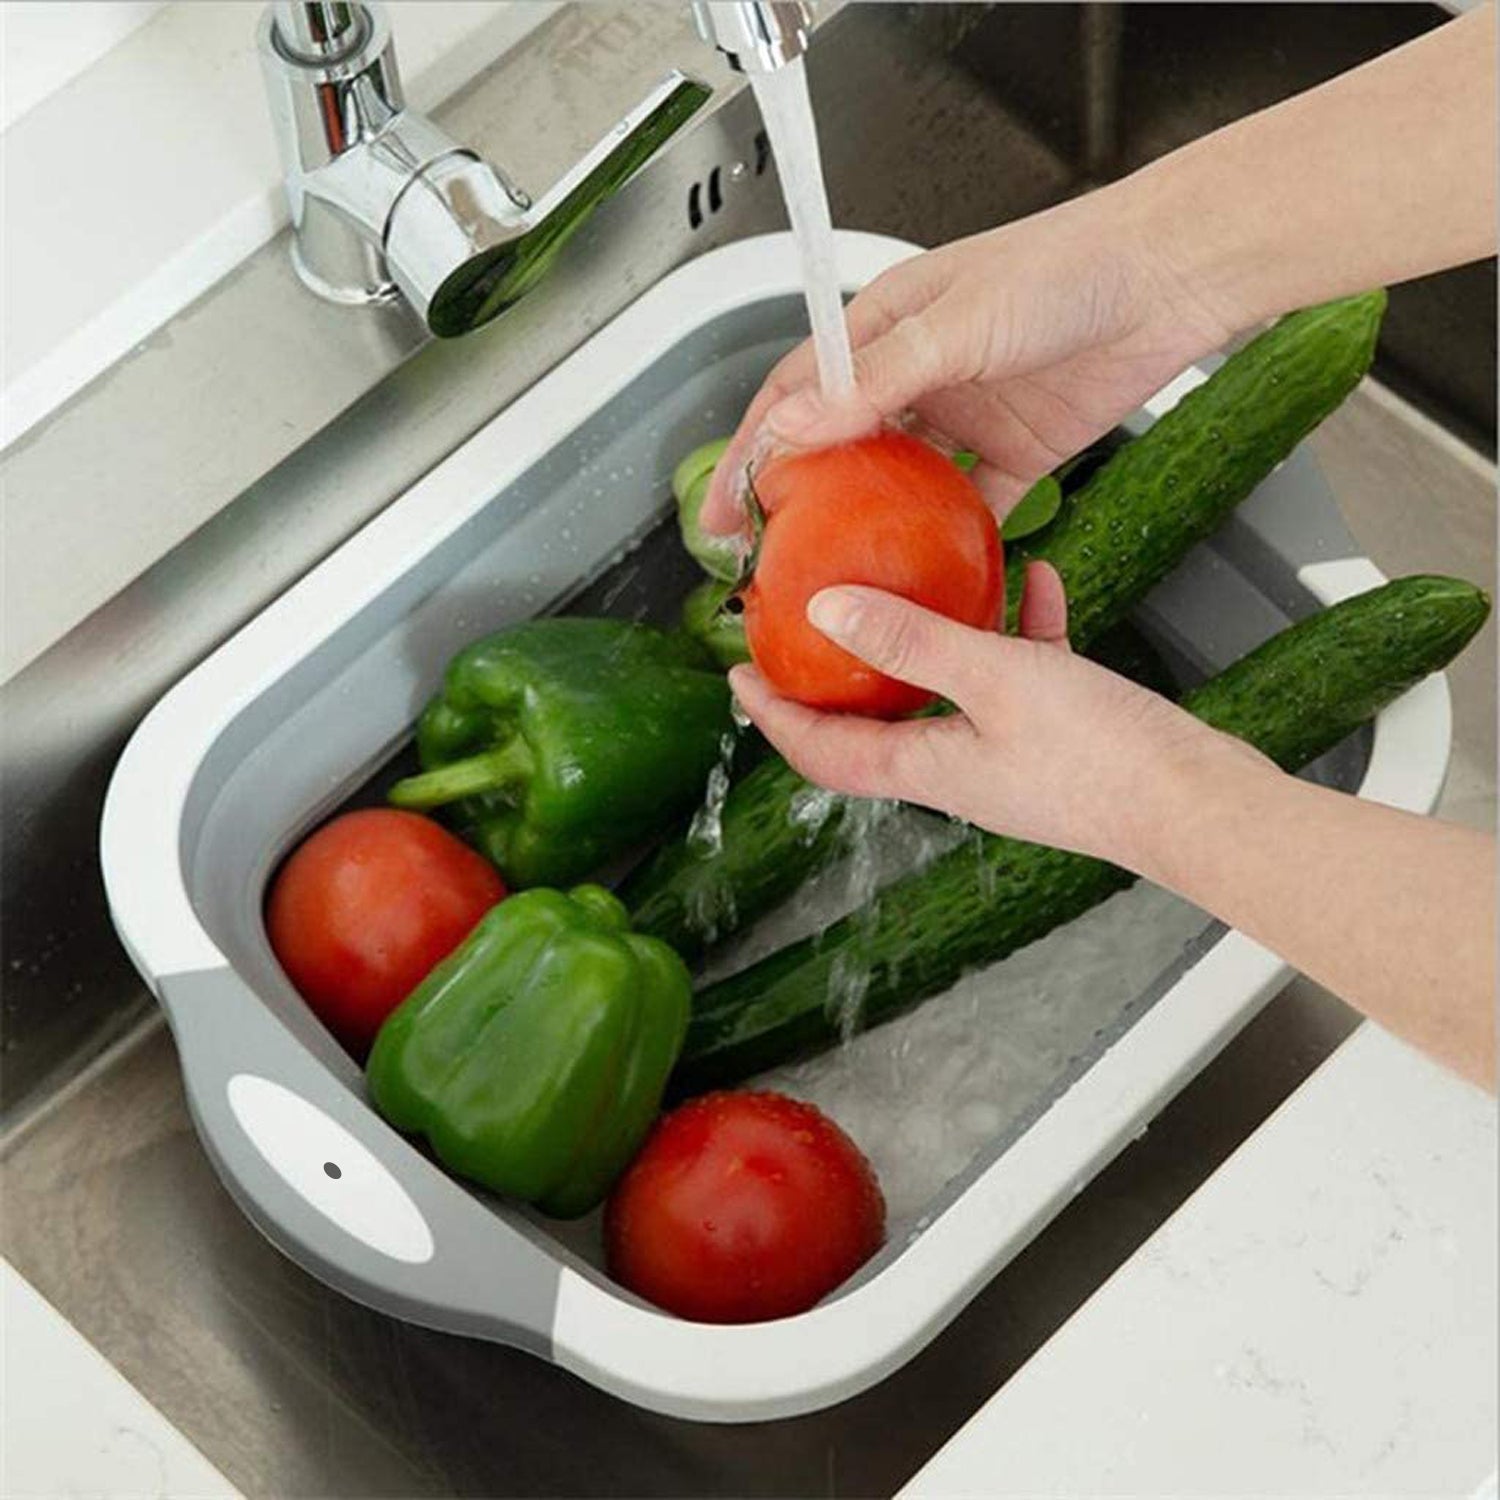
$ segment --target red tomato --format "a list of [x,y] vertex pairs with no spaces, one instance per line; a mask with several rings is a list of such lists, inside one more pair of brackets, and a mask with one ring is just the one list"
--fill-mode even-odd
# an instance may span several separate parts
[[606,1210],[605,1236],[610,1272],[622,1285],[679,1316],[706,1323],[741,1323],[789,1316],[809,1309],[843,1282],[878,1249],[884,1238],[885,1204],[870,1163],[841,1129],[813,1106],[769,1092],[723,1092],[701,1096],[662,1118],[614,1190]]
[[1003,603],[1004,575],[998,527],[974,484],[951,461],[924,442],[900,431],[883,431],[871,437],[826,449],[774,458],[755,477],[755,490],[767,518],[754,575],[743,594],[748,645],[757,667],[780,694],[821,709],[892,718],[926,706],[935,695],[878,672],[833,643],[806,620],[806,604],[822,587],[861,583],[895,593],[971,626],[993,628]]
[[266,919],[271,946],[298,992],[350,1051],[363,1056],[388,1013],[466,936],[482,915],[507,894],[499,875],[482,857],[430,819],[409,811],[371,809],[342,814],[314,832],[296,849],[277,874],[267,902]]

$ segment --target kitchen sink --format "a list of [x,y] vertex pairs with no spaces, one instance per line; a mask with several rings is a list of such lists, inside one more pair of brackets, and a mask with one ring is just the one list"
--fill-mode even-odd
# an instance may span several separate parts
[[[100,454],[121,454],[116,506],[151,505],[150,476],[202,489],[206,514],[179,544],[78,620],[0,687],[4,780],[4,1253],[248,1494],[867,1494],[893,1491],[1337,1045],[1357,1018],[1308,982],[1292,984],[926,1349],[885,1383],[833,1410],[756,1430],[694,1426],[629,1407],[515,1351],[400,1324],[329,1291],[262,1241],[220,1186],[189,1125],[172,1044],[108,925],[94,844],[106,781],[131,728],[171,683],[678,262],[783,222],[773,171],[749,94],[718,74],[719,93],[687,131],[579,236],[542,288],[485,332],[455,344],[421,343],[395,314],[314,307],[273,245],[183,315],[136,359],[86,391],[0,459],[10,516],[91,494]],[[809,57],[835,223],[931,244],[1033,211],[1439,23],[1445,12],[1422,5],[1084,6],[830,5]],[[531,113],[552,112],[553,133],[584,141],[663,66],[712,71],[676,6],[569,6],[438,114],[483,149]],[[1493,448],[1494,272],[1482,265],[1396,291],[1375,371],[1382,382],[1476,449]],[[1384,516],[1408,492],[1453,490],[1480,471],[1421,423],[1410,426],[1408,475],[1363,471],[1340,414],[1319,437],[1340,465],[1339,500],[1394,540],[1380,562],[1389,572],[1444,564],[1402,551],[1399,525]],[[152,434],[157,467],[135,477],[124,462],[148,387],[156,404],[198,391],[197,427],[228,421],[248,389],[287,420],[267,425],[249,469],[178,472],[179,433]],[[292,317],[337,320],[350,373],[337,393],[305,383],[254,331]],[[1494,684],[1494,627],[1472,648],[1464,682]],[[1479,528],[1488,560],[1462,549],[1448,566],[1481,579],[1493,571],[1493,528]],[[221,357],[228,331],[244,329],[241,363]],[[1493,763],[1492,739],[1466,749],[1472,765]],[[7,532],[6,547],[25,556],[27,534]],[[1493,810],[1493,776],[1473,797]]]

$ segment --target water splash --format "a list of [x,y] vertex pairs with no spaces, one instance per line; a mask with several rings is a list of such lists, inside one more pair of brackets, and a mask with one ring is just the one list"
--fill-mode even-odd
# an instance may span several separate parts
[[691,887],[687,900],[687,916],[690,927],[710,946],[716,942],[722,928],[733,928],[737,923],[737,910],[732,887],[717,871],[709,871],[702,880]]
[[737,732],[726,732],[719,740],[719,758],[709,774],[703,803],[696,812],[689,826],[687,843],[704,858],[719,855],[723,846],[723,810],[729,788],[731,769],[737,742]]
[[850,910],[863,908],[873,897],[886,878],[883,833],[896,817],[900,804],[889,799],[853,799],[847,804],[840,832],[841,840],[849,855],[844,869]]
[[723,812],[731,781],[731,771],[741,729],[736,718],[736,727],[720,736],[718,758],[708,777],[703,801],[690,822],[686,840],[689,848],[701,861],[687,899],[687,915],[691,926],[710,944],[716,943],[721,927],[735,925],[736,913],[732,888],[714,859],[723,849]]
[[750,80],[772,148],[792,230],[798,249],[822,392],[832,400],[849,395],[854,387],[852,358],[838,278],[830,213],[803,59],[799,58],[767,73],[750,73]]
[[847,1046],[864,1027],[865,1002],[872,974],[868,951],[861,940],[867,921],[873,923],[879,910],[873,899],[886,878],[886,847],[881,834],[899,814],[900,804],[890,800],[851,799],[845,806],[839,837],[848,855],[842,869],[846,901],[851,911],[860,913],[853,945],[838,955],[831,967],[826,1005],[831,1016],[835,1019],[842,1046]]
[[788,823],[798,830],[799,840],[804,846],[811,844],[826,825],[842,799],[835,793],[808,783],[794,792],[788,803]]
[[871,971],[867,960],[862,954],[846,951],[837,956],[830,968],[827,1004],[829,1013],[836,1022],[841,1047],[847,1047],[863,1028],[865,999],[870,985]]

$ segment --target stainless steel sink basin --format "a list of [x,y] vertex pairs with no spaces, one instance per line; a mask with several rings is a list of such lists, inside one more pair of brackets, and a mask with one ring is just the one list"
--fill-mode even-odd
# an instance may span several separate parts
[[[438,115],[456,135],[498,155],[524,135],[537,157],[515,167],[539,183],[667,65],[690,66],[720,86],[701,118],[571,246],[548,283],[487,331],[457,344],[425,344],[398,312],[354,313],[310,303],[274,244],[0,459],[11,570],[57,570],[55,624],[0,690],[4,788],[4,1253],[248,1494],[864,1494],[892,1492],[1350,1031],[1351,1013],[1306,983],[1291,987],[923,1354],[883,1386],[833,1411],[763,1431],[695,1428],[625,1407],[521,1355],[396,1324],[328,1292],[265,1245],[220,1189],[187,1124],[171,1044],[108,926],[93,850],[105,780],[130,728],[174,679],[667,269],[714,244],[780,226],[783,216],[752,103],[694,38],[683,8],[618,4],[569,7]],[[1439,22],[1442,11],[1421,5],[1214,6],[1236,44],[1218,45],[1195,6],[831,6],[809,56],[836,223],[934,243],[1028,212]],[[1450,552],[1401,530],[1402,493],[1482,494],[1484,466],[1416,423],[1400,430],[1404,470],[1371,481],[1357,423],[1400,421],[1367,409],[1325,433],[1355,530],[1387,572],[1445,565],[1483,578],[1493,570],[1493,524],[1454,523]],[[1494,372],[1494,274],[1485,267],[1429,282],[1395,298],[1380,373],[1456,430],[1484,441],[1473,415]],[[58,565],[47,516],[104,496],[113,526],[101,545],[127,546],[131,519],[170,506],[182,534],[106,596],[90,595]],[[1458,754],[1493,765],[1492,715],[1494,627],[1471,653],[1458,687]],[[1454,329],[1441,362],[1399,332],[1424,325]],[[1469,777],[1465,807],[1493,813],[1493,788]],[[192,404],[192,422],[158,419]]]

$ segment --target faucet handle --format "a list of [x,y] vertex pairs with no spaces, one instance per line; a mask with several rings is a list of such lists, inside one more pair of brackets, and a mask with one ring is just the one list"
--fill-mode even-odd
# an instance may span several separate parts
[[530,200],[498,169],[469,149],[450,144],[445,152],[423,165],[400,192],[389,212],[384,242],[384,261],[395,284],[433,332],[443,337],[463,333],[486,319],[465,317],[462,296],[463,286],[511,257],[528,231]]
[[[471,156],[466,170],[456,172],[448,210],[463,206],[460,193],[480,193],[483,173],[491,175],[508,199],[514,232],[498,243],[472,245],[462,263],[448,256],[449,274],[433,287],[401,285],[437,336],[456,336],[475,328],[511,306],[544,276],[560,251],[598,205],[628,181],[712,94],[708,86],[674,69],[535,204],[487,164]],[[407,206],[408,190],[393,210],[388,254],[394,270],[409,234],[401,222],[408,215],[414,241],[416,219],[423,216],[420,197]]]

